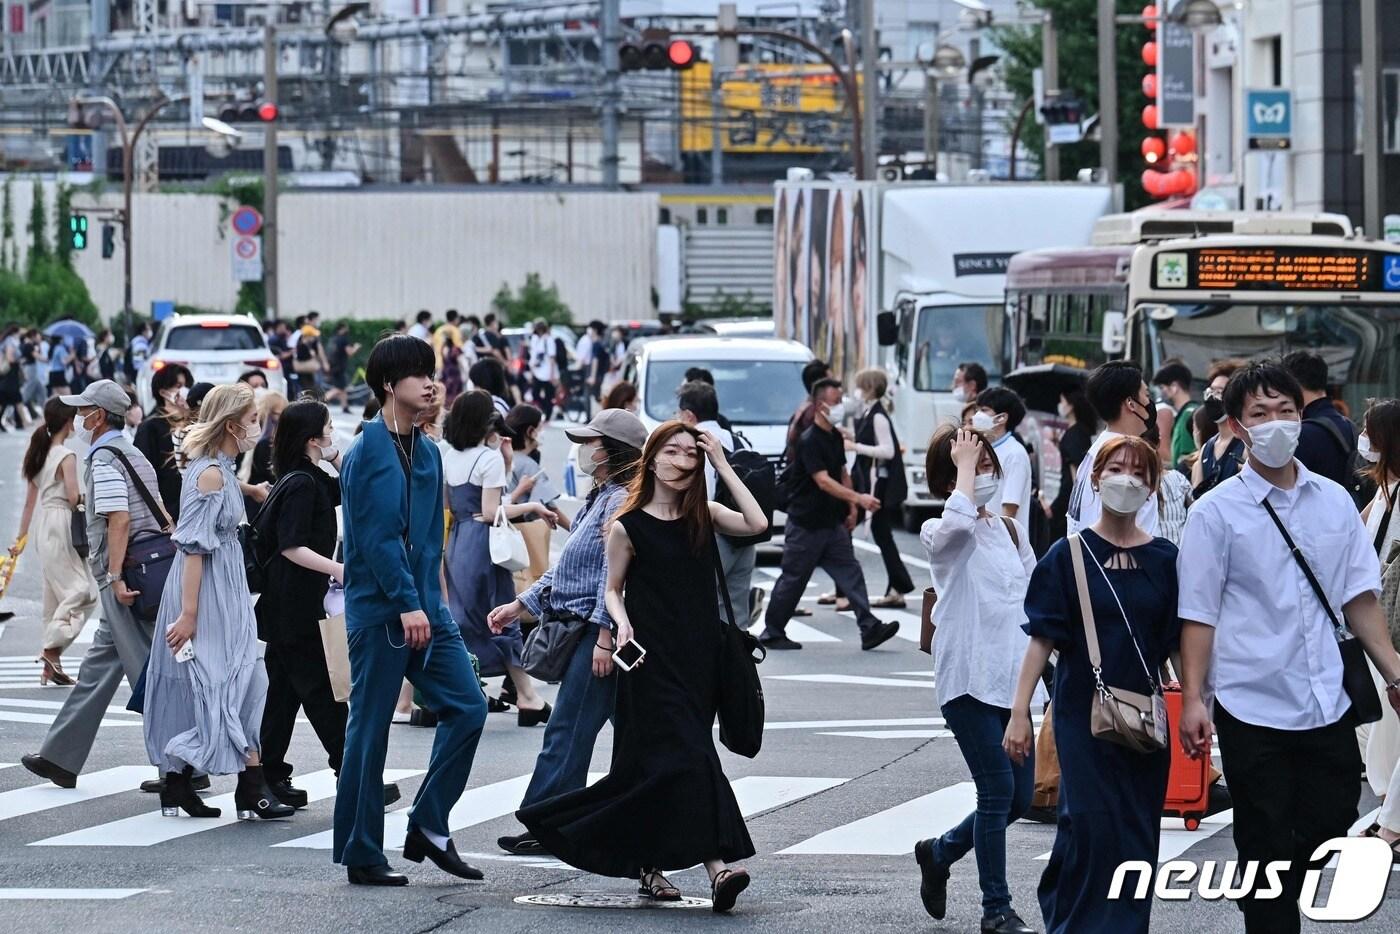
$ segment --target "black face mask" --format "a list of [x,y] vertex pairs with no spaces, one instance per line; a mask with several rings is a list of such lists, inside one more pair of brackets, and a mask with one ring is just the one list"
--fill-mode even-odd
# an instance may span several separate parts
[[1148,431],[1156,431],[1156,403],[1149,393],[1148,401],[1145,407],[1136,399],[1130,400],[1136,405],[1145,409],[1144,424],[1145,428],[1144,437]]

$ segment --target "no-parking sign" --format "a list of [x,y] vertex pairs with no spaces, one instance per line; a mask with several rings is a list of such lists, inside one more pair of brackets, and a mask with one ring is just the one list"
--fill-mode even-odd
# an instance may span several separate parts
[[262,244],[260,236],[240,236],[231,239],[231,262],[233,278],[237,282],[257,281],[263,279]]
[[261,215],[254,207],[244,205],[240,207],[232,214],[231,223],[234,233],[241,236],[250,237],[257,235],[260,231],[264,220]]

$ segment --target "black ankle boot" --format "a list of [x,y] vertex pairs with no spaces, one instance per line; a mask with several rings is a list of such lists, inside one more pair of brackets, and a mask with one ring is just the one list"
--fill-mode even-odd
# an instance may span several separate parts
[[241,820],[288,818],[295,814],[295,809],[279,801],[267,784],[262,767],[249,765],[239,775],[234,797],[237,817]]
[[206,818],[217,818],[221,816],[221,809],[206,806],[194,791],[190,779],[192,770],[188,767],[182,772],[166,772],[160,794],[162,816],[177,817],[182,809],[191,817]]

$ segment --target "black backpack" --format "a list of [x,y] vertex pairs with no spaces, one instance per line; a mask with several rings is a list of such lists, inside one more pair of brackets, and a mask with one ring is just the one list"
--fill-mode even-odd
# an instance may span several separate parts
[[1336,444],[1340,447],[1347,459],[1347,466],[1343,486],[1351,496],[1358,510],[1364,509],[1374,498],[1378,487],[1366,472],[1368,465],[1360,455],[1355,436],[1348,440],[1329,418],[1314,417],[1305,419],[1305,423],[1318,425],[1324,429]]
[[302,469],[288,474],[274,486],[252,522],[240,525],[238,531],[249,592],[255,594],[260,594],[266,585],[266,569],[277,553],[275,525],[277,517],[271,508],[276,499],[285,488],[289,479],[297,474],[309,474]]
[[[772,524],[775,511],[779,508],[779,484],[776,470],[768,458],[753,449],[741,434],[733,432],[736,448],[733,452],[725,451],[726,457],[740,480],[754,496],[768,521],[769,527],[764,532],[748,536],[724,536],[734,547],[745,547],[766,542],[772,539]],[[738,510],[737,503],[729,489],[722,484],[716,492],[716,502],[729,508]]]

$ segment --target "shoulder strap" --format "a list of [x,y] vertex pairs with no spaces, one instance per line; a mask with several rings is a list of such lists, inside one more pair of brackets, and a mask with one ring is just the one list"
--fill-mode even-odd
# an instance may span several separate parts
[[1013,543],[1019,552],[1019,538],[1015,521],[1008,516],[1002,515],[1000,517],[1005,525]]
[[1349,456],[1352,452],[1352,442],[1345,438],[1338,426],[1329,419],[1320,417],[1314,417],[1303,420],[1305,423],[1318,425],[1324,428],[1329,435],[1340,448],[1344,454]]
[[717,586],[722,597],[726,613],[727,621],[730,626],[737,627],[732,604],[724,577],[721,559],[716,539],[712,535],[711,540],[712,557],[714,564]]
[[1321,586],[1301,550],[1297,547],[1289,533],[1269,501],[1265,497],[1263,505],[1284,539],[1286,544],[1317,598],[1324,608],[1340,639],[1345,638],[1345,629],[1335,613]]
[[1092,668],[1097,672],[1101,670],[1102,664],[1100,649],[1084,563],[1082,537],[1077,534],[1068,537],[1073,569],[1086,639],[1086,644]]
[[125,454],[118,449],[107,445],[102,445],[95,449],[110,451],[123,465],[130,480],[135,486],[141,498],[154,518],[159,522],[161,531],[166,532],[170,530],[169,520],[163,507],[159,505]]
[[[1394,511],[1396,498],[1400,495],[1400,486],[1393,486],[1388,483],[1384,490],[1383,494],[1387,500],[1387,507],[1374,540],[1374,548],[1379,555],[1382,546],[1386,537]],[[1381,555],[1382,559],[1386,556]]]

